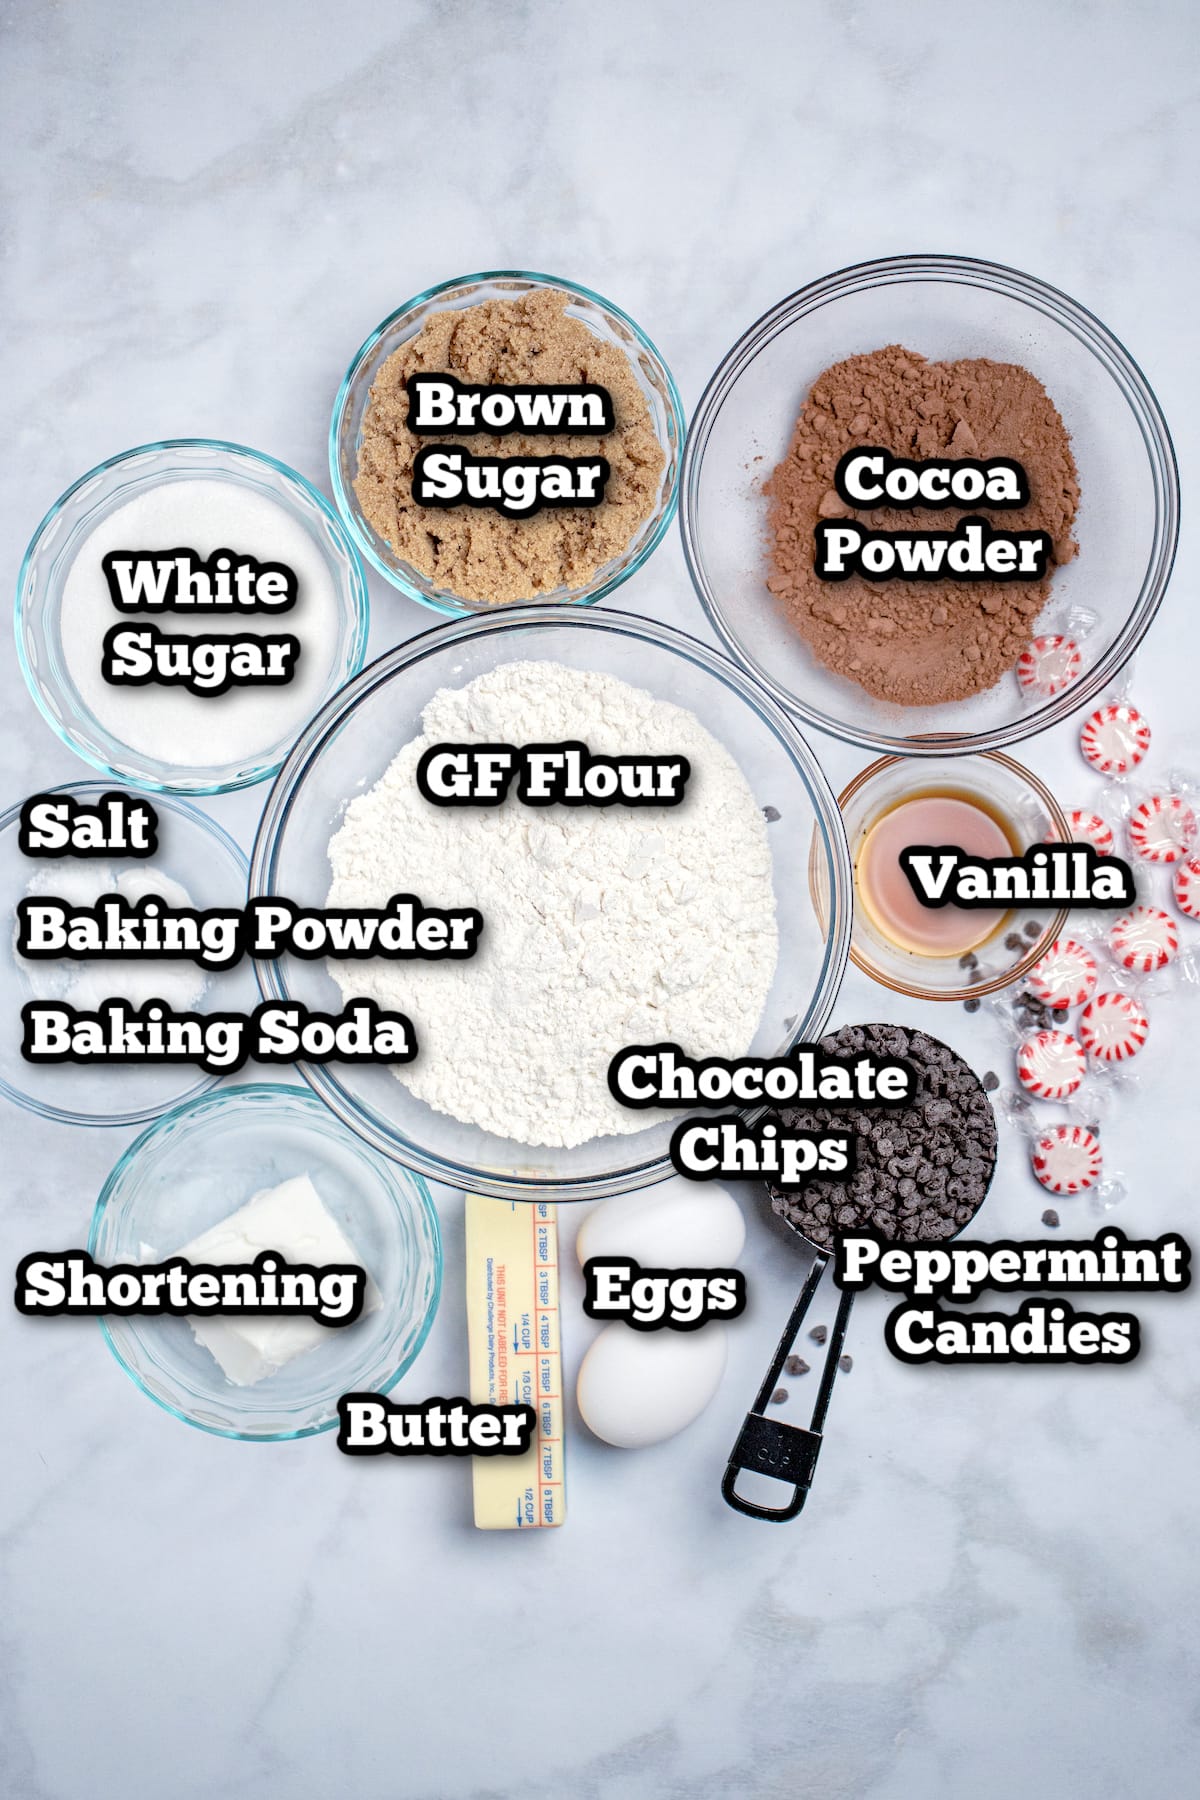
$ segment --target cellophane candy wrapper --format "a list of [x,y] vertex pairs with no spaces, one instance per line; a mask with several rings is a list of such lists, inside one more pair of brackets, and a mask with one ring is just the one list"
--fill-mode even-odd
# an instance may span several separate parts
[[1047,608],[1039,622],[1041,628],[1016,664],[1015,677],[1023,699],[1032,706],[1063,693],[1074,685],[1090,662],[1089,641],[1094,635],[1099,616],[1085,606],[1061,604]]

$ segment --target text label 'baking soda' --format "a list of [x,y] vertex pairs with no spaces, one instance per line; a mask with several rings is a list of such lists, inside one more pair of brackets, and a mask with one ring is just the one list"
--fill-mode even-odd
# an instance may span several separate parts
[[1116,856],[1098,853],[1090,843],[1072,843],[1051,849],[1039,846],[1014,856],[976,857],[955,846],[911,845],[900,852],[898,860],[920,904],[933,910],[951,904],[961,908],[994,908],[998,905],[1024,906],[1041,903],[1098,908],[1130,906],[1136,898],[1136,886],[1130,865]]
[[730,1268],[644,1268],[631,1258],[598,1255],[585,1261],[583,1309],[586,1316],[597,1321],[621,1320],[636,1330],[651,1331],[667,1328],[682,1331],[696,1330],[711,1320],[738,1317],[746,1307],[746,1286],[743,1272]]
[[433,744],[420,756],[415,777],[419,792],[435,806],[501,806],[513,787],[517,801],[527,806],[676,806],[683,800],[692,766],[684,755],[605,755],[591,752],[582,741],[516,746],[505,744]]

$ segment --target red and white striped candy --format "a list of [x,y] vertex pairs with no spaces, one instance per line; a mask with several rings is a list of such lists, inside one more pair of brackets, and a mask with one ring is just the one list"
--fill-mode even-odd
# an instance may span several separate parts
[[1178,930],[1170,915],[1158,908],[1139,905],[1115,921],[1109,933],[1110,947],[1121,965],[1128,970],[1143,973],[1151,973],[1166,966],[1179,950]]
[[1126,773],[1141,761],[1149,748],[1151,737],[1149,726],[1135,708],[1123,702],[1106,704],[1093,713],[1085,722],[1081,732],[1081,749],[1086,760],[1101,773]]
[[1200,920],[1200,859],[1193,859],[1183,863],[1175,870],[1173,878],[1173,892],[1175,901],[1180,911],[1190,918]]
[[1127,1060],[1138,1053],[1146,1041],[1149,1023],[1147,1015],[1129,995],[1114,991],[1105,991],[1096,995],[1081,1015],[1078,1028],[1080,1040],[1088,1052],[1100,1062],[1113,1062]]
[[1033,1172],[1043,1187],[1056,1194],[1075,1194],[1093,1186],[1099,1178],[1102,1170],[1102,1155],[1099,1142],[1094,1133],[1080,1125],[1058,1125],[1047,1130],[1034,1144],[1032,1155]]
[[1024,691],[1048,697],[1063,691],[1079,676],[1082,666],[1082,658],[1078,644],[1061,634],[1035,637],[1018,660],[1016,672],[1019,684]]
[[1082,1045],[1069,1033],[1044,1029],[1033,1035],[1020,1046],[1017,1055],[1017,1071],[1020,1082],[1032,1094],[1046,1100],[1064,1100],[1079,1088],[1086,1070],[1086,1060]]
[[[1068,841],[1075,843],[1090,843],[1100,855],[1111,855],[1116,844],[1113,831],[1101,816],[1088,810],[1072,809],[1066,815],[1068,830]],[[1059,841],[1055,830],[1052,826],[1046,834],[1045,842],[1052,843]]]
[[1090,951],[1076,940],[1064,938],[1055,941],[1034,966],[1028,978],[1030,988],[1039,999],[1052,1008],[1063,1009],[1085,1002],[1094,990],[1097,977],[1097,963]]
[[1196,835],[1196,819],[1194,811],[1180,796],[1173,794],[1154,794],[1135,809],[1128,824],[1131,846],[1139,857],[1152,862],[1173,863],[1185,857]]

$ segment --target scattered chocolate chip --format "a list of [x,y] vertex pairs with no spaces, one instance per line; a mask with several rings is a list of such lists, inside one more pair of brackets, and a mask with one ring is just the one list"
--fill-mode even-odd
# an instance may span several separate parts
[[1047,1208],[1042,1215],[1042,1223],[1049,1227],[1058,1227],[1061,1223],[1059,1215],[1055,1209],[1051,1208]]
[[978,997],[973,996],[968,998],[963,1002],[965,1011],[972,1014],[979,1010],[981,1003]]
[[1015,952],[1019,952],[1024,950],[1026,946],[1021,935],[1013,931],[1005,937],[1004,944],[1006,949]]
[[823,1324],[819,1324],[812,1328],[809,1334],[810,1339],[818,1345],[823,1345],[826,1341],[828,1333],[827,1327]]
[[978,965],[978,959],[974,952],[969,951],[959,958],[959,967],[965,969],[975,969]]
[[772,805],[768,804],[762,808],[762,813],[765,820],[768,824],[779,821],[781,817],[780,811]]
[[771,1394],[771,1404],[783,1404],[788,1398],[788,1391],[786,1387],[780,1386]]
[[985,1092],[993,1092],[997,1090],[1000,1084],[998,1075],[993,1071],[988,1071],[983,1075],[981,1084]]
[[851,1355],[847,1353],[842,1355],[839,1359],[839,1369],[845,1373],[849,1373],[853,1366],[853,1360]]
[[1041,928],[1036,921],[1031,920],[1026,922],[1024,929],[1024,934],[1026,938],[1032,941],[1037,939],[1041,933]]
[[790,1376],[796,1377],[808,1373],[811,1366],[798,1355],[793,1354],[788,1356],[785,1362],[785,1371]]

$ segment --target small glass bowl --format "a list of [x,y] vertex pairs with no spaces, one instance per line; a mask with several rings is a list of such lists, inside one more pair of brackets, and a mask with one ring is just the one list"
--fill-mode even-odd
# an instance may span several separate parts
[[62,637],[62,601],[66,579],[83,543],[102,520],[142,493],[172,481],[218,480],[251,488],[282,507],[307,530],[328,566],[336,590],[339,613],[337,646],[324,685],[314,701],[313,711],[364,665],[369,619],[367,587],[359,558],[341,522],[327,500],[301,474],[262,452],[216,440],[180,439],[138,446],[104,462],[76,481],[53,506],[38,527],[25,554],[17,585],[15,629],[20,664],[32,698],[61,739],[96,769],[154,792],[213,794],[241,788],[275,775],[300,727],[295,723],[281,738],[250,760],[219,759],[220,721],[214,717],[214,757],[205,767],[193,767],[157,759],[122,742],[94,717],[79,692],[67,666]]
[[[866,767],[838,797],[856,875],[861,848],[873,824],[899,801],[930,789],[969,801],[979,800],[1011,825],[1021,852],[1044,843],[1069,841],[1070,830],[1055,798],[1036,776],[1003,753],[993,752],[967,757],[950,755],[920,760],[887,756]],[[973,950],[970,964],[957,953],[942,958],[901,949],[876,927],[856,895],[850,955],[856,966],[888,989],[905,996],[940,1001],[964,1000],[994,992],[1019,980],[1058,937],[1068,921],[1068,910],[1044,905],[1012,909],[991,936]],[[819,916],[825,917],[828,910],[823,861],[814,842],[809,872],[811,893]],[[1007,945],[1010,936],[1022,938],[1019,950]],[[1024,928],[1037,925],[1033,936]]]
[[368,337],[351,362],[334,404],[329,443],[329,458],[333,492],[342,515],[362,555],[387,580],[409,598],[446,615],[495,612],[496,604],[464,598],[437,584],[395,554],[364,517],[354,489],[363,424],[375,375],[390,355],[417,334],[433,313],[462,310],[488,300],[517,298],[536,289],[556,289],[569,295],[568,316],[578,320],[602,342],[616,346],[625,354],[646,402],[665,460],[656,506],[621,553],[604,565],[580,588],[563,587],[528,597],[531,604],[592,604],[618,587],[644,564],[667,531],[675,512],[686,422],[675,382],[655,346],[628,315],[592,290],[551,276],[523,271],[492,271],[456,278],[420,293],[389,316]]
[[378,1290],[382,1304],[347,1326],[327,1329],[327,1340],[251,1386],[235,1386],[182,1318],[108,1315],[100,1323],[113,1355],[142,1391],[177,1418],[216,1435],[257,1442],[307,1437],[335,1425],[337,1398],[350,1391],[388,1392],[417,1358],[436,1312],[441,1289],[442,1255],[437,1217],[425,1182],[371,1151],[338,1124],[325,1106],[303,1087],[263,1085],[233,1086],[179,1107],[132,1143],[114,1167],[96,1203],[87,1248],[101,1265],[163,1260],[261,1191],[306,1172]]
[[[1026,274],[973,259],[922,254],[869,262],[831,274],[784,299],[748,330],[718,366],[690,426],[681,484],[680,524],[691,580],[721,642],[801,722],[868,750],[934,757],[1008,747],[1069,716],[1110,684],[1140,644],[1161,602],[1172,569],[1179,529],[1178,476],[1172,442],[1157,401],[1136,363],[1107,329],[1074,300]],[[1023,692],[1012,672],[983,694],[940,706],[905,707],[881,700],[820,664],[767,587],[768,505],[762,486],[785,454],[805,397],[823,370],[847,357],[898,343],[933,360],[982,357],[1023,365],[1041,380],[1070,432],[1082,492],[1076,527],[1080,555],[1057,571],[1038,629],[1077,636],[1084,661],[1081,677],[1049,701]]]
[[[23,1003],[39,998],[59,998],[88,1007],[93,1002],[60,991],[68,975],[86,970],[92,992],[105,971],[113,972],[112,995],[126,994],[125,965],[121,962],[18,959],[14,947],[16,905],[36,875],[47,894],[89,905],[99,894],[100,872],[160,874],[184,887],[197,909],[243,907],[247,890],[247,857],[219,824],[186,802],[157,796],[152,803],[158,819],[158,850],[150,859],[125,856],[30,858],[21,853],[18,842],[22,802],[0,816],[0,899],[8,926],[0,938],[0,1094],[49,1121],[90,1126],[135,1126],[157,1118],[169,1108],[208,1091],[220,1078],[192,1064],[153,1064],[130,1061],[114,1065],[27,1062],[21,1054]],[[249,1011],[255,1003],[255,982],[247,964],[241,962],[228,971],[209,973],[204,993],[193,1003],[197,1011]],[[44,790],[94,804],[104,795],[119,791],[143,799],[135,790],[104,781],[88,781]],[[154,972],[194,968],[189,962],[138,962],[136,1000],[152,998]]]
[[[779,940],[778,963],[752,1050],[781,1056],[796,1042],[817,1038],[827,1022],[844,970],[850,935],[851,870],[838,807],[814,756],[786,715],[734,664],[683,633],[618,611],[528,607],[438,627],[380,657],[317,717],[297,744],[267,802],[252,855],[251,892],[256,897],[286,896],[301,906],[324,906],[331,879],[327,851],[348,801],[376,783],[401,747],[420,733],[422,711],[439,688],[462,688],[476,677],[512,662],[545,660],[609,674],[687,710],[735,757],[757,801],[768,811]],[[668,1176],[672,1118],[632,1134],[602,1136],[571,1148],[526,1147],[435,1110],[380,1064],[300,1064],[300,1072],[340,1118],[374,1147],[437,1181],[510,1199],[567,1201],[595,1198],[648,1185]],[[324,963],[286,956],[255,965],[264,1000],[297,1000],[319,1010],[341,1010],[340,995]],[[811,840],[828,899],[824,926],[815,919],[804,879]]]

